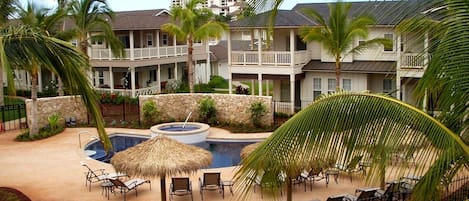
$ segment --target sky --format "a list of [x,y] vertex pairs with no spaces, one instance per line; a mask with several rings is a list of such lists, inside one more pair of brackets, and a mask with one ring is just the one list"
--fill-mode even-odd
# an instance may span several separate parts
[[[143,10],[154,9],[164,8],[168,9],[172,0],[107,0],[111,8],[115,11]],[[281,9],[290,9],[298,3],[302,3],[325,2],[335,2],[335,0],[284,0],[283,4],[281,5]],[[57,0],[20,0],[20,1],[24,6],[28,1],[32,1],[36,4],[42,5],[46,7],[53,7],[57,4]]]

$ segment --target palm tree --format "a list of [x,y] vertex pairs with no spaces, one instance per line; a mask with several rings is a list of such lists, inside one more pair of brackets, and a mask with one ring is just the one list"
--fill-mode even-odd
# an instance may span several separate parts
[[[18,3],[17,0],[4,0],[0,2],[0,28],[4,27],[7,23],[8,19],[12,16],[12,14],[16,12],[17,7]],[[4,92],[3,79],[3,75],[4,71],[2,70],[0,70],[0,106],[3,106],[4,104]],[[1,64],[0,66],[1,68]]]
[[[67,89],[71,94],[80,94],[85,105],[94,118],[97,126],[99,136],[106,150],[110,150],[112,146],[104,129],[104,124],[98,105],[97,107],[98,97],[94,92],[87,78],[86,71],[90,69],[90,65],[86,55],[79,51],[69,43],[46,35],[43,31],[39,31],[37,28],[25,25],[19,26],[9,26],[1,30],[0,37],[0,58],[3,68],[7,70],[13,68],[30,70],[32,72],[40,66],[40,67],[60,75]],[[37,107],[36,101],[33,98],[33,107]],[[12,82],[8,84],[14,86]],[[31,119],[36,118],[32,115]],[[36,75],[30,75],[33,77]]]
[[75,33],[75,36],[78,40],[78,47],[83,53],[87,54],[89,43],[90,41],[99,40],[105,40],[109,45],[114,55],[123,56],[123,46],[120,40],[115,35],[109,22],[114,18],[114,13],[108,5],[106,0],[75,0],[70,3],[70,16],[75,24],[75,28],[71,30]]
[[340,84],[341,62],[349,53],[359,53],[365,49],[373,45],[380,44],[387,46],[392,46],[392,41],[384,38],[375,38],[370,40],[366,40],[354,47],[354,43],[357,38],[368,39],[368,27],[375,24],[375,21],[372,17],[363,15],[355,17],[351,19],[348,17],[351,4],[338,1],[337,3],[329,4],[329,16],[327,21],[324,17],[316,11],[312,9],[304,9],[305,14],[317,22],[319,26],[311,27],[304,27],[300,29],[300,34],[305,42],[318,41],[334,58],[335,63],[336,85],[336,90],[340,89]]
[[186,64],[186,68],[188,72],[188,80],[190,93],[194,92],[193,84],[194,86],[193,51],[193,45],[194,41],[202,41],[207,40],[210,38],[219,38],[224,31],[228,29],[228,24],[221,22],[215,20],[214,15],[210,9],[204,8],[196,8],[199,5],[205,2],[202,0],[192,0],[183,6],[185,7],[177,6],[171,7],[170,14],[174,22],[162,25],[162,29],[174,35],[179,39],[185,40],[188,46],[188,54]]

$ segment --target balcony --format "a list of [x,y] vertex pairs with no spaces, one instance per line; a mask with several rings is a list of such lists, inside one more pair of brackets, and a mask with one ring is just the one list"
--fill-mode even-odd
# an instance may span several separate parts
[[425,55],[417,53],[404,53],[401,57],[401,68],[421,69],[423,69],[425,65]]
[[[290,51],[265,51],[261,53],[261,65],[278,66],[292,66],[292,60],[291,56]],[[231,56],[231,61],[232,65],[259,65],[259,53],[256,51],[232,51]],[[306,51],[295,51],[294,56],[294,65],[299,65],[307,63],[310,59],[310,52],[305,50]]]
[[179,46],[168,46],[164,47],[138,48],[133,48],[133,59],[132,58],[131,49],[129,48],[124,49],[125,56],[120,58],[113,55],[110,49],[92,49],[91,52],[90,58],[95,60],[139,60],[155,58],[170,57],[187,55],[187,45],[181,45]]

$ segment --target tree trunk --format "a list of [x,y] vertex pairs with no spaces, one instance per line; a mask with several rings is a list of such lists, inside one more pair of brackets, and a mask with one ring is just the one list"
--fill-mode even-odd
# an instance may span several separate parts
[[161,197],[161,201],[166,201],[166,187],[165,176],[160,176],[160,183]]
[[58,80],[58,95],[60,96],[64,96],[63,83],[59,75]]
[[31,115],[29,119],[31,120],[30,131],[29,136],[32,137],[38,134],[39,130],[37,122],[37,89],[38,77],[38,73],[37,71],[35,72],[31,72],[31,84],[32,82],[31,91],[32,106],[31,109]]
[[4,104],[4,92],[3,77],[4,73],[3,71],[4,69],[0,67],[0,106],[4,106],[5,102]]
[[292,201],[292,178],[288,177],[287,178],[287,190],[286,195],[287,193],[286,197],[287,195],[287,201]]
[[188,42],[188,55],[186,64],[188,72],[188,77],[189,89],[190,93],[194,93],[194,80],[193,57],[193,39],[191,34],[189,34],[187,44]]
[[339,91],[340,89],[340,79],[341,67],[340,56],[336,57],[335,65],[336,67],[335,71],[336,79],[336,91]]

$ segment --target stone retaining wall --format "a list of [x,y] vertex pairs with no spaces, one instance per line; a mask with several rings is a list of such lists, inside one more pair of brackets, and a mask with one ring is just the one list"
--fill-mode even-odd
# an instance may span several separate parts
[[[193,112],[189,121],[198,121],[199,117],[198,106],[199,106],[198,102],[205,97],[211,97],[215,102],[215,107],[217,111],[217,117],[218,121],[226,123],[246,124],[251,122],[249,108],[253,102],[262,101],[266,107],[268,112],[263,118],[262,122],[266,125],[272,125],[273,121],[272,98],[268,96],[230,95],[226,94],[169,94],[157,95],[139,96],[139,103],[141,108],[147,99],[155,102],[160,113],[161,118],[164,120],[169,120],[184,121],[190,112]],[[141,113],[141,119],[142,117],[142,111]]]
[[[39,128],[47,126],[48,124],[47,118],[54,113],[58,113],[60,117],[59,124],[65,125],[65,117],[75,117],[77,124],[84,124],[88,122],[87,115],[87,111],[80,96],[59,96],[61,97],[37,98],[37,119]],[[31,125],[31,109],[33,104],[32,99],[27,99],[25,102],[26,106],[27,118],[28,125]]]

